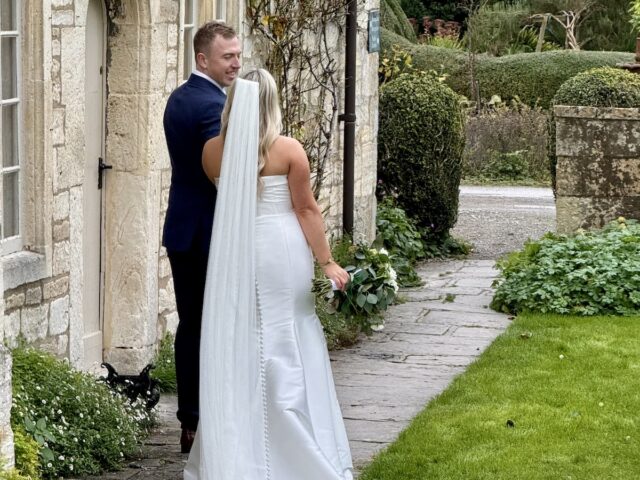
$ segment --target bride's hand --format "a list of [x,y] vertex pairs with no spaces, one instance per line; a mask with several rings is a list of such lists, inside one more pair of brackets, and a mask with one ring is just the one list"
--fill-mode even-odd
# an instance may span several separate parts
[[339,265],[335,261],[331,261],[330,263],[322,267],[325,274],[328,278],[334,281],[336,285],[340,290],[344,291],[348,283],[350,278],[348,273]]

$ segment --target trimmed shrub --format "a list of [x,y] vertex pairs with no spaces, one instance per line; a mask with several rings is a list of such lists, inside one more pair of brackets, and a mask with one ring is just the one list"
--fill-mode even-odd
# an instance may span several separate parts
[[[498,95],[505,101],[518,98],[524,103],[531,106],[538,105],[544,108],[549,107],[556,92],[565,81],[581,72],[604,66],[614,66],[619,63],[633,61],[633,55],[628,53],[575,51],[564,50],[511,55],[497,58],[480,57],[477,67],[477,76],[481,97],[485,99],[489,98],[493,95]],[[417,58],[414,65],[418,67]]]
[[[549,108],[558,89],[565,81],[579,73],[599,67],[614,66],[619,63],[633,62],[634,57],[633,53],[613,52],[569,51],[568,50],[518,54],[501,57],[492,57],[482,54],[476,56],[476,74],[481,98],[488,102],[493,95],[499,95],[504,102],[517,98],[526,105]],[[470,97],[469,55],[456,50],[426,45],[412,44],[383,30],[382,35],[382,47],[383,51],[397,45],[411,54],[414,68],[418,70],[427,71],[433,70],[446,75],[446,83],[457,93]]]
[[640,311],[640,223],[620,217],[601,230],[589,232],[580,231],[575,235],[558,235],[549,233],[537,241],[528,241],[522,251],[511,254],[497,263],[502,278],[496,280],[497,288],[491,305],[493,309],[510,313],[534,312],[579,315],[638,315]]
[[[577,75],[565,82],[558,90],[553,99],[553,105],[587,106],[600,107],[640,108],[640,76],[636,74],[617,68],[597,68]],[[549,123],[549,163],[553,184],[555,192],[556,165],[557,161],[555,153],[555,120],[552,113]]]
[[482,7],[468,19],[468,29],[464,39],[472,51],[479,53],[487,53],[493,55],[505,55],[512,44],[516,43],[518,35],[529,16],[529,12],[521,5],[507,6],[501,4],[495,5],[486,5]]
[[382,0],[380,4],[381,14],[381,27],[389,30],[403,37],[412,42],[416,42],[416,35],[414,30],[407,18],[398,0]]
[[429,74],[422,73],[414,75],[405,74],[381,87],[379,112],[378,173],[382,192],[395,197],[399,205],[426,232],[445,235],[457,220],[458,197],[464,142],[464,115],[460,96]]

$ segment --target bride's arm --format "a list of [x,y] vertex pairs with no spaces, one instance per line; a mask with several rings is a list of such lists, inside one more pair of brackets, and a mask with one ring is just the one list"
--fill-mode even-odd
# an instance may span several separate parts
[[296,140],[290,139],[291,145],[289,149],[290,161],[288,178],[294,210],[306,238],[318,262],[322,267],[325,275],[333,280],[339,288],[343,289],[349,278],[348,273],[337,264],[331,257],[331,251],[325,235],[325,227],[322,215],[313,194],[311,187],[309,162],[302,146]]

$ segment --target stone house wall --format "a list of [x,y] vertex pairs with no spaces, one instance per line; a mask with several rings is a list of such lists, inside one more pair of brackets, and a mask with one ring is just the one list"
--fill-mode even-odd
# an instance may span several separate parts
[[[115,365],[120,372],[137,372],[152,358],[160,338],[178,325],[169,263],[160,241],[168,197],[170,167],[162,126],[162,116],[166,100],[183,76],[183,36],[180,30],[182,0],[110,0],[106,1],[105,63],[104,158],[113,168],[106,173],[102,198],[102,359]],[[88,224],[83,201],[85,179],[85,76],[87,15],[89,0],[22,0],[22,106],[23,250],[0,258],[0,287],[5,294],[0,302],[0,341],[13,348],[20,340],[69,360],[77,368],[100,371],[99,362],[86,362],[83,316],[83,287],[86,274],[83,261],[84,233]],[[378,7],[378,0],[368,0],[360,10],[358,45],[358,96],[356,142],[356,237],[371,240],[374,236],[377,116],[377,54],[366,53],[366,11]],[[336,125],[335,145],[331,159],[330,175],[320,196],[330,230],[340,230],[342,202],[341,125]],[[12,445],[9,425],[11,356],[5,348],[0,348],[0,418],[0,458],[11,459]],[[227,1],[226,20],[242,34],[246,66],[261,63],[253,54],[244,19],[245,2]],[[199,22],[212,17],[215,1],[201,1]],[[341,66],[344,62],[344,46],[341,42],[336,50]],[[339,92],[339,104],[343,110],[343,93]]]
[[640,219],[640,109],[581,107],[557,106],[554,110],[556,122],[557,187],[556,210],[558,233],[570,233],[580,228],[598,228],[619,217]]

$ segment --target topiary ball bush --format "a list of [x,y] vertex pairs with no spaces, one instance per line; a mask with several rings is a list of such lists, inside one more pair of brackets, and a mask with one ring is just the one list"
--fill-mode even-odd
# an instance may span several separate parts
[[462,166],[462,154],[464,146],[464,114],[461,97],[431,75],[426,73],[404,74],[381,87],[379,111],[378,174],[382,193],[396,197],[399,205],[426,232],[446,235],[457,221],[458,197]]
[[[602,67],[583,72],[571,78],[562,84],[556,93],[552,102],[554,106],[558,105],[604,107],[631,108],[640,108],[640,76],[625,70],[609,67]],[[552,112],[549,123],[549,161],[554,191],[556,182],[555,127],[555,120]]]

